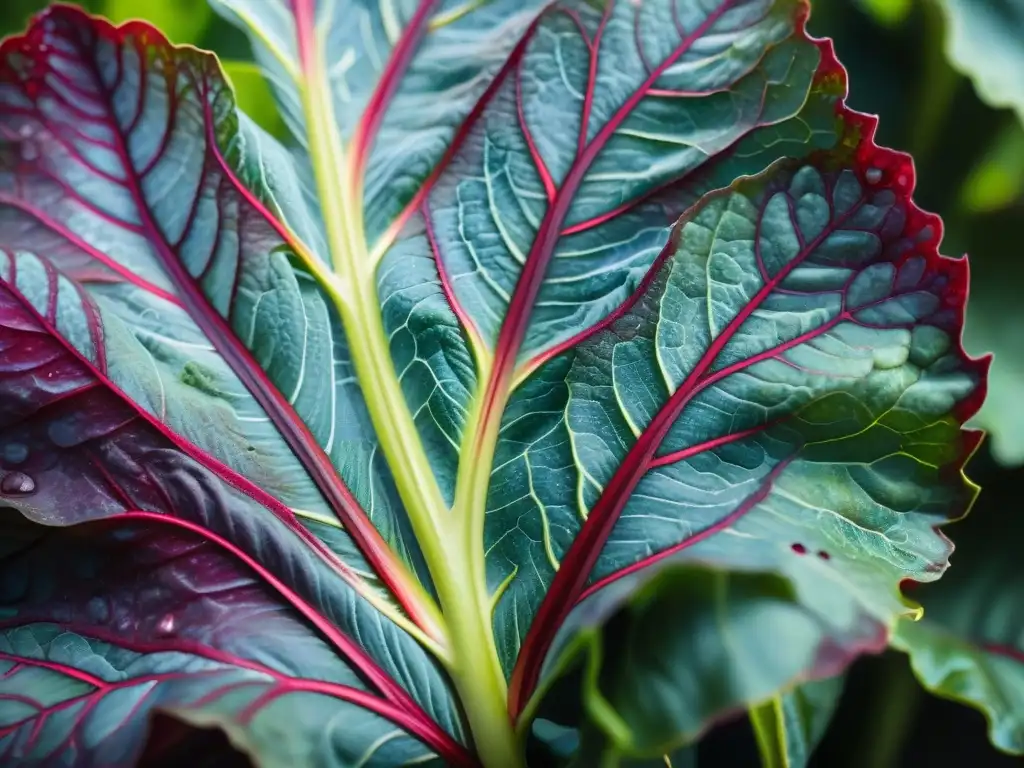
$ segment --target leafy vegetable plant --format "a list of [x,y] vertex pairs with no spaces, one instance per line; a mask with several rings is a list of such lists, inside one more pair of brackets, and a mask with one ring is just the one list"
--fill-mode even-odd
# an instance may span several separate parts
[[961,427],[982,402],[987,361],[970,360],[960,347],[967,263],[938,255],[941,222],[914,206],[911,159],[873,143],[875,120],[845,108],[846,80],[829,44],[806,36],[807,5],[799,0],[389,2],[214,0],[214,10],[247,29],[292,138],[281,145],[239,111],[216,59],[135,21],[120,26],[56,5],[0,49],[0,494],[4,497],[0,750],[5,764],[123,765],[168,750],[182,732],[149,726],[153,714],[222,731],[259,765],[521,765],[563,760],[601,766],[675,754],[736,708],[753,707],[756,721],[815,723],[789,688],[838,674],[857,654],[883,648],[897,619],[920,611],[901,597],[900,582],[936,580],[952,548],[936,526],[965,514],[977,491],[961,473],[980,436]]

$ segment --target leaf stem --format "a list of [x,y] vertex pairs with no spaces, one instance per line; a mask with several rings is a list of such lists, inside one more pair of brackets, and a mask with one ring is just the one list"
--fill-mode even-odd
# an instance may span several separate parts
[[524,766],[507,709],[507,684],[496,653],[483,562],[483,506],[491,461],[474,456],[473,461],[485,474],[475,474],[473,507],[454,515],[443,498],[404,395],[390,353],[388,336],[383,324],[376,282],[376,260],[370,255],[363,227],[363,204],[358,159],[345,156],[333,111],[333,102],[323,63],[316,59],[325,41],[312,39],[315,34],[311,14],[302,13],[297,25],[305,80],[301,90],[308,122],[307,128],[334,271],[313,267],[338,307],[349,342],[352,359],[383,453],[394,472],[396,485],[421,548],[441,604],[440,624],[449,653],[440,659],[449,672],[462,703],[478,755],[485,767],[516,768]]
[[789,768],[790,764],[785,741],[785,723],[783,715],[781,698],[777,696],[749,709],[749,716],[755,735],[761,760],[762,768]]
[[[466,651],[475,655],[473,665],[467,669],[479,677],[481,688],[489,691],[487,706],[500,705],[487,713],[489,743],[481,743],[478,728],[473,728],[481,755],[487,766],[522,766],[522,745],[515,733],[507,705],[508,691],[505,673],[500,663],[494,638],[492,620],[494,601],[487,589],[484,556],[484,515],[500,421],[505,402],[488,403],[487,396],[490,371],[482,358],[478,358],[478,379],[481,383],[464,434],[472,440],[471,444],[463,446],[463,455],[472,459],[461,464],[457,482],[454,510],[454,519],[464,538],[457,554],[465,559],[460,568],[466,575],[457,614],[450,614],[446,603],[445,614],[453,622],[470,622],[479,625],[474,634],[479,645]],[[473,703],[464,700],[471,722]]]
[[[402,468],[395,476],[399,492],[408,509],[415,532],[422,543],[441,539],[438,524],[445,507],[419,442],[390,358],[379,307],[372,305],[377,296],[372,271],[366,269],[366,248],[362,238],[362,216],[349,190],[345,189],[347,166],[345,156],[337,131],[326,73],[316,59],[317,46],[302,35],[303,25],[299,24],[303,66],[306,78],[301,87],[316,181],[324,216],[326,232],[335,271],[331,272],[313,257],[306,260],[309,268],[322,283],[337,307],[348,339],[353,362],[383,450],[392,466]],[[410,578],[401,587],[413,592],[416,602],[431,625],[427,631],[444,637],[444,622],[434,601],[416,579]]]

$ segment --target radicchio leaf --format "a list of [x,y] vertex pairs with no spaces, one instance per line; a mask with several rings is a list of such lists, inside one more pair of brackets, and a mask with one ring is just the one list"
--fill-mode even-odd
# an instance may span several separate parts
[[[0,494],[29,520],[52,525],[173,526],[225,555],[359,680],[373,729],[384,719],[449,763],[522,766],[519,737],[561,673],[583,658],[592,677],[580,696],[597,742],[632,760],[676,748],[728,711],[755,704],[796,682],[835,674],[857,654],[882,647],[897,616],[911,613],[896,585],[938,578],[951,548],[935,527],[966,512],[976,492],[960,472],[979,435],[960,429],[983,398],[986,362],[970,360],[959,347],[967,264],[938,256],[941,224],[911,203],[914,178],[909,158],[874,146],[874,122],[845,108],[846,78],[829,45],[806,37],[803,0],[512,1],[212,0],[216,9],[248,30],[292,136],[285,148],[240,114],[215,60],[135,22],[118,28],[58,6],[0,49],[0,469]],[[164,707],[192,723],[214,722],[267,759],[324,760],[322,742],[294,758],[306,735],[273,746],[246,728],[242,693],[210,699],[193,680]],[[680,709],[681,686],[670,686],[661,711],[638,697],[666,666],[704,680],[721,664],[740,669],[734,685]],[[658,641],[636,632],[615,659],[599,654],[622,616],[649,622],[653,585],[665,606],[701,594]],[[723,604],[734,606],[740,642],[719,654],[688,654],[689,627],[710,626]],[[59,618],[17,621],[17,631],[70,631],[91,648],[106,641],[94,626],[74,631]],[[793,618],[789,633],[754,638],[750,617],[760,611]],[[778,664],[743,666],[744,649],[787,651]],[[742,585],[731,604],[705,589],[711,581]],[[139,754],[136,729],[122,754]]]

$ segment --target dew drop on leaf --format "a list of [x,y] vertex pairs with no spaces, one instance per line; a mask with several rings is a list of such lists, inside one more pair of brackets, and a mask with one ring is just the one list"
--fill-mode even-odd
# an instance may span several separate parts
[[870,168],[866,171],[865,176],[867,181],[872,184],[876,184],[880,182],[882,178],[882,171],[877,168]]
[[6,474],[0,482],[0,492],[9,495],[22,495],[32,493],[35,489],[35,481],[29,476],[22,472],[14,471]]

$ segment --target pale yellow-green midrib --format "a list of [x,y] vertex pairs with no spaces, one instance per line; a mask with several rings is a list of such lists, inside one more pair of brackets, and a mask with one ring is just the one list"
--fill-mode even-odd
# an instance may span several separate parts
[[[522,766],[522,759],[508,715],[506,681],[496,652],[483,561],[483,504],[447,509],[396,375],[381,314],[375,276],[377,261],[371,254],[364,233],[361,184],[351,173],[356,163],[346,158],[333,113],[333,101],[323,66],[316,66],[307,71],[301,88],[310,148],[334,272],[316,271],[336,303],[343,322],[357,376],[383,452],[393,470],[396,484],[440,598],[446,655],[441,660],[452,677],[463,704],[479,757],[488,768]],[[468,462],[476,487],[489,475],[490,461]],[[372,253],[379,254],[387,249],[377,244]],[[479,491],[470,495],[481,498]]]

